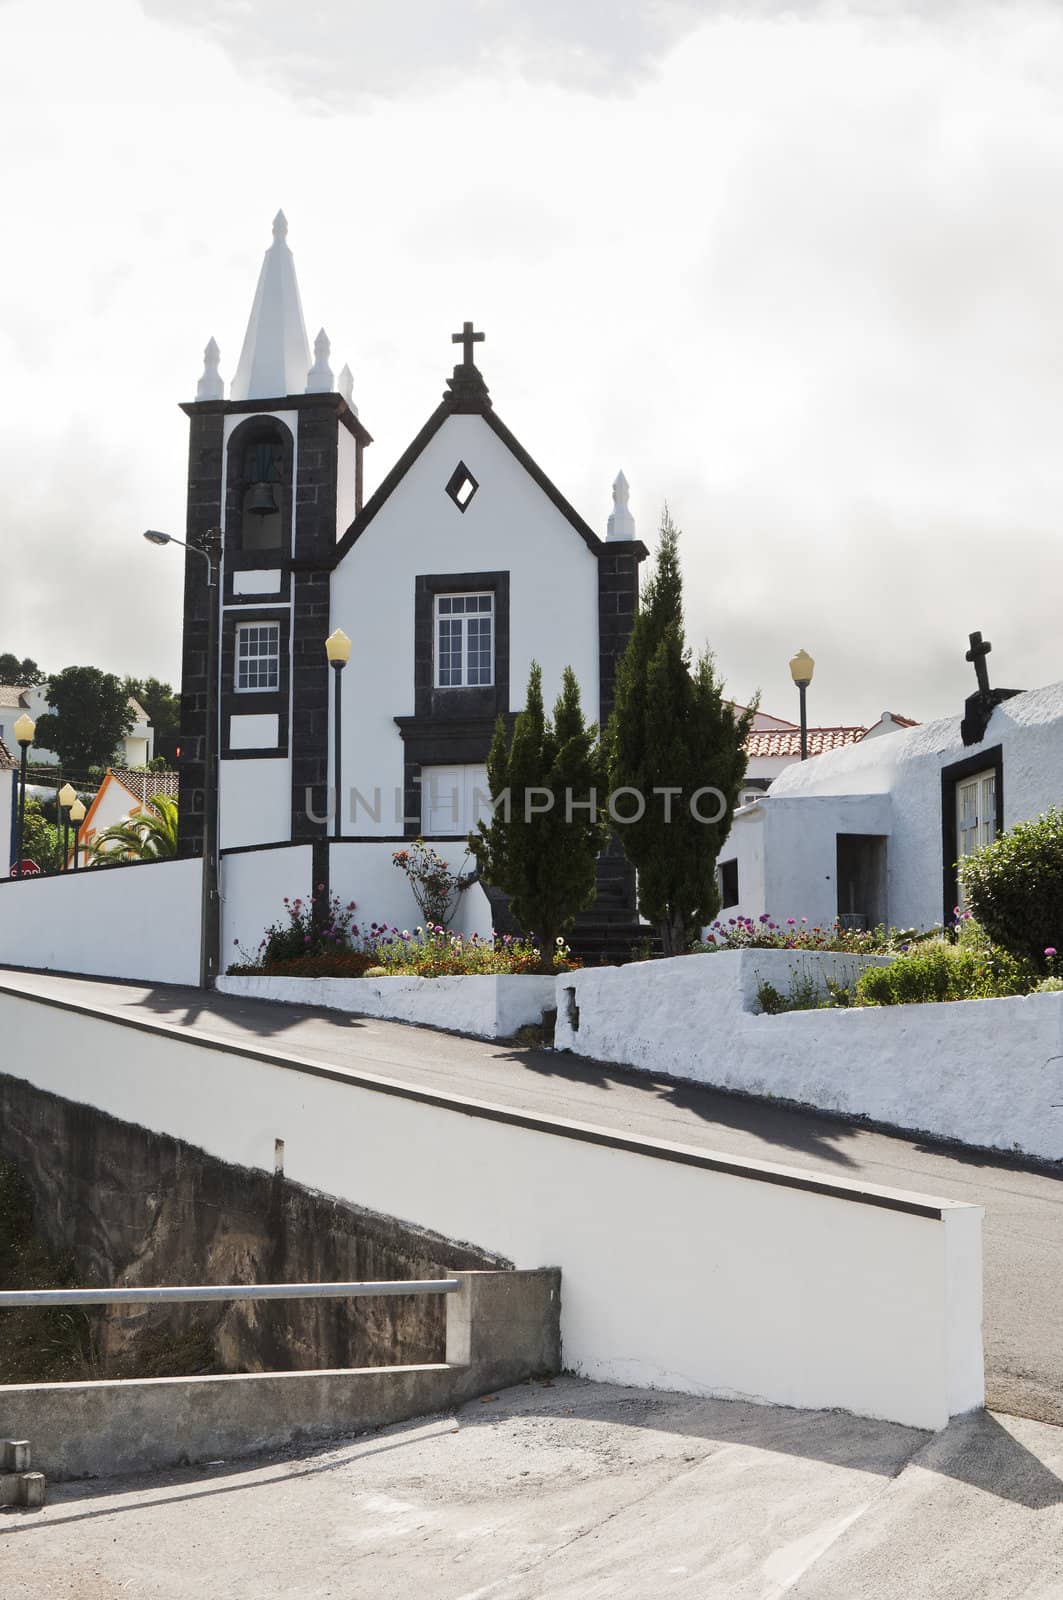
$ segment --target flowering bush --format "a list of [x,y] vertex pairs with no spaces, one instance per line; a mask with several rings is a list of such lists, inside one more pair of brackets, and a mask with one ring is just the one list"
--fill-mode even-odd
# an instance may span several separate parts
[[353,901],[344,906],[334,894],[324,909],[319,910],[301,898],[283,900],[284,914],[266,930],[256,952],[248,953],[237,940],[233,941],[242,959],[228,970],[274,970],[278,964],[312,956],[332,955],[353,949],[358,941],[353,916],[356,906]]
[[1041,975],[1052,975],[1056,947],[1063,946],[1063,811],[1053,808],[1036,819],[1017,823],[988,845],[962,860],[959,870],[965,894],[975,916],[994,942],[1035,967]]
[[422,839],[418,839],[409,846],[393,853],[393,864],[406,874],[417,905],[429,926],[447,925],[457,905],[460,895],[477,877],[476,871],[465,874],[453,871],[446,860]]
[[785,949],[826,951],[857,954],[878,954],[891,953],[913,941],[918,936],[880,927],[870,931],[843,927],[839,922],[811,925],[806,918],[788,918],[778,922],[766,913],[756,919],[740,916],[714,922],[704,938],[691,947],[695,953],[742,949]]
[[[475,933],[467,939],[438,924],[403,932],[389,942],[378,943],[374,953],[374,962],[389,974],[428,977],[481,974],[531,974],[543,970],[538,943],[531,939],[496,934],[490,939],[480,939]],[[565,971],[572,965],[568,946],[558,937],[552,963],[553,971]]]

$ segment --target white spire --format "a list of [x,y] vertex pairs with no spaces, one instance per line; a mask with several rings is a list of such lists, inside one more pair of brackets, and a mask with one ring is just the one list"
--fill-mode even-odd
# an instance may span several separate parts
[[613,510],[608,519],[607,541],[632,540],[636,538],[635,521],[628,507],[629,487],[627,480],[622,470],[618,474],[613,485]]
[[321,327],[316,337],[314,345],[315,360],[307,375],[305,389],[305,393],[325,393],[332,392],[334,385],[334,376],[328,360],[331,347],[326,331]]
[[338,388],[341,395],[356,417],[358,413],[358,409],[353,400],[353,389],[354,379],[349,365],[345,364],[340,373],[338,381]]
[[241,400],[302,394],[311,360],[292,254],[286,242],[287,222],[282,210],[273,221],[273,243],[265,254],[241,354],[231,386],[230,399]]
[[197,385],[196,397],[198,401],[224,399],[224,382],[219,373],[220,349],[212,336],[204,350],[204,372]]

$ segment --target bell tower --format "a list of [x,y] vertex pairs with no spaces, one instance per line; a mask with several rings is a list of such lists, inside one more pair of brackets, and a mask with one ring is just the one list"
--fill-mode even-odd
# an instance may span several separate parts
[[182,683],[179,854],[201,854],[208,783],[204,761],[208,674],[217,675],[219,848],[293,841],[326,845],[329,676],[324,644],[330,629],[330,578],[335,545],[362,505],[362,454],[371,438],[359,420],[346,367],[337,392],[325,329],[319,331],[311,354],[284,212],[278,212],[262,265],[241,352],[226,399],[221,352],[213,337],[207,345],[195,400],[182,405],[190,423],[187,542],[201,546],[210,529],[221,529],[219,649],[213,662],[207,659],[209,593],[204,563],[191,554],[186,558]]

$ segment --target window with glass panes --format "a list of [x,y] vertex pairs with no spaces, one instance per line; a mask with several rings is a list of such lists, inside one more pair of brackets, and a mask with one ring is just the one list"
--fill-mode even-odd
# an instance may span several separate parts
[[[997,778],[995,770],[986,770],[956,783],[956,825],[957,859],[961,860],[993,841],[996,836],[996,788]],[[958,892],[961,909],[963,905],[962,883]]]
[[280,622],[257,622],[238,625],[236,632],[236,676],[235,687],[238,692],[269,691],[279,688],[280,668]]
[[494,594],[487,593],[443,594],[436,598],[436,688],[492,686],[494,671]]

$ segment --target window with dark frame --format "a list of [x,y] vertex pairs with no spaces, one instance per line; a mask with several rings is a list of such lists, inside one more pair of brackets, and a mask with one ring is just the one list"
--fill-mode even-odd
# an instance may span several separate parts
[[441,594],[436,597],[435,641],[435,684],[437,688],[458,688],[492,686],[494,679],[494,595],[490,592],[465,594]]
[[732,859],[718,864],[718,875],[720,894],[721,910],[739,904],[739,884],[737,859]]
[[235,690],[242,693],[275,691],[279,688],[280,674],[280,622],[256,622],[237,625],[236,633],[236,661]]

